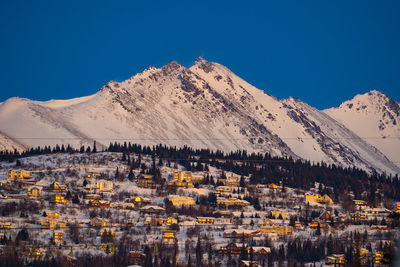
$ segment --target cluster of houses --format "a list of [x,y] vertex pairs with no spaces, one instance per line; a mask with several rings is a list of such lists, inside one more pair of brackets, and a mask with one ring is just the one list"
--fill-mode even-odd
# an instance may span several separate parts
[[[282,236],[288,237],[307,232],[311,237],[317,231],[323,230],[329,232],[333,224],[339,224],[343,226],[354,224],[369,224],[370,231],[388,231],[388,225],[368,223],[374,220],[380,222],[394,212],[400,213],[400,202],[395,203],[392,210],[382,207],[369,207],[365,200],[354,200],[354,212],[346,212],[326,194],[322,195],[315,192],[305,192],[301,194],[283,195],[282,200],[294,198],[296,205],[292,207],[268,206],[268,201],[264,201],[266,196],[284,194],[279,185],[271,184],[257,188],[256,195],[260,200],[262,209],[256,210],[246,198],[248,191],[248,187],[240,187],[240,178],[232,174],[227,177],[217,177],[217,186],[201,185],[208,194],[215,194],[215,205],[207,216],[190,216],[177,213],[171,214],[166,209],[166,200],[178,210],[183,207],[198,207],[199,194],[193,193],[204,178],[204,174],[196,174],[186,171],[178,171],[168,174],[173,178],[167,181],[167,186],[178,188],[180,194],[171,194],[156,198],[152,195],[138,194],[119,200],[111,199],[119,187],[118,182],[104,178],[101,172],[87,172],[83,177],[84,183],[77,183],[74,192],[81,190],[79,195],[72,195],[69,186],[54,181],[48,184],[44,184],[32,178],[30,172],[9,170],[7,174],[7,179],[0,184],[0,197],[9,201],[27,199],[39,200],[48,210],[43,209],[43,213],[37,223],[43,231],[50,231],[52,242],[68,245],[71,241],[68,229],[72,224],[82,228],[97,229],[101,240],[105,240],[104,235],[117,239],[120,234],[120,228],[124,225],[111,222],[110,218],[95,217],[83,219],[73,218],[61,213],[60,207],[78,206],[98,210],[129,210],[138,216],[123,223],[135,227],[153,227],[159,230],[159,236],[157,240],[166,245],[182,242],[179,229],[172,226],[188,227],[205,226],[215,230],[223,241],[215,251],[219,254],[238,254],[244,250],[255,255],[268,255],[271,251],[271,247],[259,246],[251,246],[244,242],[238,244],[237,240],[249,240],[266,237],[273,241],[279,240]],[[153,175],[140,173],[133,182],[140,193],[140,188],[151,189],[153,193],[158,186]],[[318,210],[319,214],[307,223],[300,221],[302,203],[314,211]],[[376,265],[382,262],[382,251],[362,250],[362,256],[373,258]],[[326,264],[345,265],[344,254],[332,254],[326,260]],[[7,221],[7,217],[1,217],[0,230],[6,236],[8,230],[17,228],[12,221]],[[144,258],[144,251],[132,251],[130,254],[133,261],[137,262]],[[241,261],[242,266],[258,266],[257,261]],[[35,248],[32,252],[32,257],[36,258],[40,257],[40,248]],[[100,250],[105,251],[104,244],[100,244]],[[15,190],[17,183],[20,190]]]

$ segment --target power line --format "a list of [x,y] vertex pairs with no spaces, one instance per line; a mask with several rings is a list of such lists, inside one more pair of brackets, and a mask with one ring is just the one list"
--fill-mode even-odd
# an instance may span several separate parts
[[[3,135],[0,139],[31,140],[90,140],[94,140],[127,141],[214,141],[237,140],[247,140],[252,138],[256,138],[258,137],[238,138],[98,138],[92,137],[88,138],[72,137],[11,137],[4,137]],[[377,139],[375,140],[384,139],[400,139],[400,136],[383,136],[377,137],[371,136],[361,137],[363,136],[357,137],[329,137],[327,138],[342,140],[346,140],[369,139]],[[280,139],[287,140],[313,140],[319,138],[305,137],[279,137]]]

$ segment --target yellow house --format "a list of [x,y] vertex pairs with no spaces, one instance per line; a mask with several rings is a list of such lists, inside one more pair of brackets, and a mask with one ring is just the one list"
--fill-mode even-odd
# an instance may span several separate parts
[[27,194],[30,197],[38,198],[41,197],[42,193],[42,189],[41,187],[33,186],[29,188],[28,187]]
[[151,189],[155,189],[156,187],[156,183],[153,179],[153,175],[143,174],[142,173],[138,179],[137,178],[137,183],[138,187]]
[[327,261],[326,264],[331,265],[344,265],[345,263],[345,259],[344,254],[334,254],[327,257]]
[[50,218],[55,219],[59,218],[59,213],[57,212],[53,212],[51,213],[45,213],[47,214],[47,218]]
[[56,182],[52,182],[54,183],[50,184],[49,189],[54,192],[65,192],[66,190],[66,186],[64,185],[62,185]]
[[381,264],[383,263],[384,253],[381,251],[377,251],[375,254],[375,264]]
[[101,173],[97,172],[87,172],[85,176],[87,178],[97,178],[101,177]]
[[167,217],[166,223],[167,225],[178,224],[178,220],[175,218],[169,217],[168,219]]
[[64,232],[54,232],[53,237],[55,242],[63,242],[64,240]]
[[192,172],[185,171],[187,172],[182,171],[178,172],[174,172],[173,174],[173,177],[174,181],[178,181],[195,182],[199,182],[203,180],[204,178],[201,176],[194,176],[193,177]]
[[177,242],[176,236],[175,235],[176,231],[174,230],[162,230],[162,242],[165,243],[173,243]]
[[363,200],[353,200],[354,204],[358,207],[367,207],[367,202]]
[[260,232],[263,233],[267,233],[285,235],[292,235],[293,233],[293,227],[291,226],[261,226],[260,228]]
[[65,204],[69,202],[69,201],[65,199],[63,195],[56,194],[51,197],[51,202],[57,204]]
[[41,228],[44,229],[51,229],[49,230],[58,229],[65,229],[66,227],[66,226],[65,222],[59,221],[55,220],[57,219],[46,218],[41,221]]
[[229,176],[231,177],[227,178],[226,182],[226,186],[235,187],[239,187],[239,177],[233,176]]
[[197,217],[197,223],[202,224],[214,224],[215,218],[211,217]]
[[8,170],[7,173],[7,180],[16,180],[31,179],[30,172],[26,171],[18,171]]
[[268,188],[274,191],[276,191],[278,188],[279,187],[275,184],[273,183],[269,185]]
[[250,204],[248,201],[235,198],[229,198],[217,197],[217,205],[234,206],[239,206],[243,207],[251,205]]
[[217,186],[216,189],[216,193],[219,194],[231,194],[233,192],[233,188],[228,186]]
[[371,255],[370,251],[369,250],[365,248],[361,248],[360,251],[360,257],[370,257]]
[[168,198],[174,206],[184,206],[195,205],[195,202],[193,198],[189,197],[173,195],[172,195],[168,197]]
[[326,194],[322,196],[320,194],[310,193],[312,194],[307,193],[305,196],[305,201],[308,202],[313,202],[322,204],[326,204],[330,205],[333,204],[333,200]]

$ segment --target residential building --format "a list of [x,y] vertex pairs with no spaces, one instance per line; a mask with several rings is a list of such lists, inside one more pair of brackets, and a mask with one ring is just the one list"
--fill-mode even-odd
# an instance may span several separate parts
[[239,206],[243,207],[251,205],[250,204],[248,201],[235,198],[229,198],[217,197],[217,203],[218,205],[231,206]]
[[293,227],[291,226],[261,226],[260,228],[260,232],[263,233],[271,234],[288,235],[292,235],[293,233]]
[[33,186],[29,188],[28,187],[27,194],[29,197],[38,198],[42,196],[42,187],[37,186]]
[[169,197],[168,195],[168,199],[173,205],[174,206],[186,206],[195,205],[195,203],[194,199],[190,197],[174,195],[170,195]]
[[203,180],[205,178],[202,176],[193,176],[192,172],[186,171],[181,171],[179,172],[174,172],[173,174],[173,178],[175,182],[178,181],[183,181],[195,183],[193,182],[199,182]]
[[18,171],[8,170],[7,173],[7,180],[31,180],[32,178],[29,171]]
[[353,204],[354,203],[356,207],[362,207],[360,208],[364,207],[367,207],[368,205],[366,201],[362,200],[353,200]]
[[141,174],[137,179],[137,183],[138,187],[142,188],[155,189],[156,187],[156,183],[153,179],[153,175],[143,174]]
[[177,242],[176,235],[175,237],[176,231],[174,230],[162,230],[162,242],[165,243],[175,243]]
[[344,254],[334,254],[329,256],[328,255],[326,263],[327,265],[342,266],[345,264],[345,259]]
[[215,220],[215,218],[213,217],[197,217],[197,223],[200,224],[214,224]]
[[53,196],[52,194],[50,201],[51,203],[60,204],[64,204],[69,203],[69,201],[65,199],[66,198],[62,195],[58,194],[54,194]]
[[305,196],[305,201],[308,202],[312,202],[317,203],[330,205],[333,204],[333,200],[326,194],[322,196],[319,194],[311,193],[307,193]]
[[63,242],[64,240],[64,232],[54,232],[53,235],[54,241],[57,242]]

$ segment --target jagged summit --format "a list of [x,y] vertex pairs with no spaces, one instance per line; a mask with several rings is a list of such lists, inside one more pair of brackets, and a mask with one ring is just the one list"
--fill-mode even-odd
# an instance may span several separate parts
[[[55,100],[44,102],[27,100],[21,101],[15,100],[18,104],[6,105],[14,100],[10,100],[0,104],[0,133],[9,138],[9,142],[2,147],[28,147],[61,144],[70,144],[76,146],[92,144],[95,139],[98,145],[106,146],[111,142],[124,140],[145,145],[152,145],[161,143],[173,146],[187,145],[196,148],[208,148],[229,151],[243,149],[251,152],[270,153],[271,155],[305,159],[317,162],[321,161],[348,166],[355,166],[371,171],[400,173],[400,168],[395,162],[395,157],[400,158],[393,150],[400,151],[399,141],[387,138],[387,144],[383,147],[369,139],[359,138],[368,135],[387,136],[392,133],[400,136],[398,132],[398,103],[384,97],[378,97],[379,91],[371,91],[371,98],[352,99],[353,107],[343,106],[330,110],[320,111],[297,99],[292,98],[279,100],[258,89],[239,77],[226,67],[199,57],[191,68],[186,68],[174,60],[161,68],[151,67],[122,82],[111,81],[104,85],[99,92],[91,96],[68,100]],[[361,122],[372,116],[358,117],[365,110],[376,113],[379,118],[370,123],[371,129],[358,126],[363,132],[353,129],[353,120],[348,123],[344,119],[353,118]],[[20,144],[11,144],[13,140],[21,140]],[[355,112],[359,100],[359,113]],[[375,109],[383,104],[384,108]],[[30,138],[26,139],[28,132]]]

